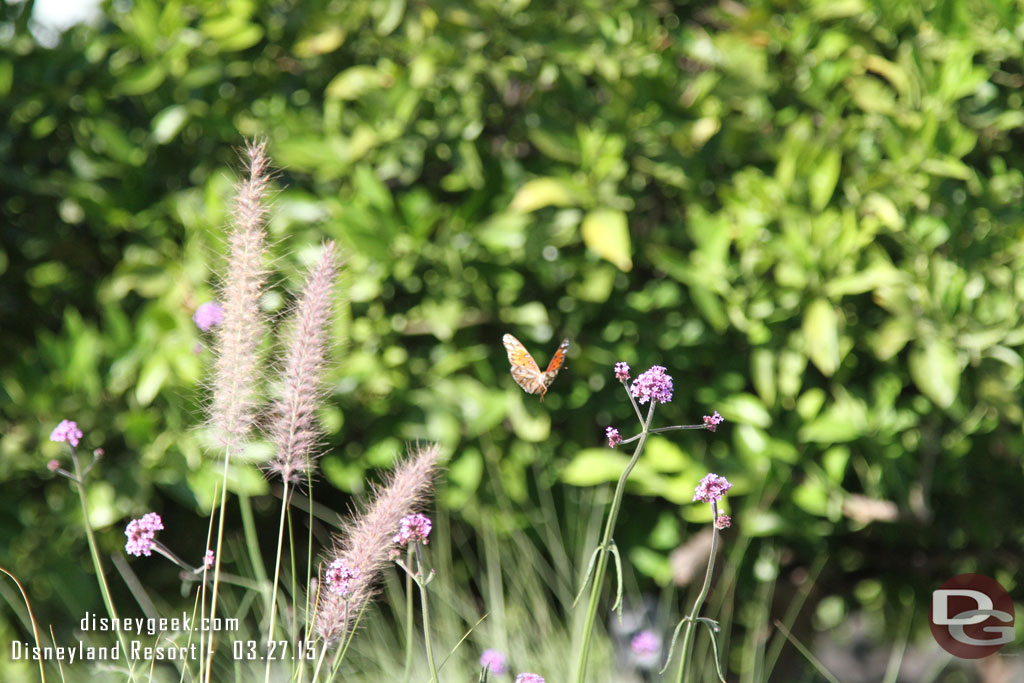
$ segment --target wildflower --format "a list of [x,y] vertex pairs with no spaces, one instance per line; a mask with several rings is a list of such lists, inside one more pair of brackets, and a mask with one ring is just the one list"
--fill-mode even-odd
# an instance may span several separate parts
[[77,447],[83,435],[76,422],[64,419],[51,433],[50,440],[56,442],[67,442],[73,447]]
[[150,556],[154,543],[155,533],[164,528],[160,516],[154,512],[150,512],[139,519],[131,520],[125,530],[125,534],[128,538],[125,548],[128,553],[137,556]]
[[665,367],[655,365],[635,379],[630,390],[633,397],[638,398],[641,405],[652,399],[664,404],[672,400],[673,383],[671,376],[665,374]]
[[533,673],[519,673],[515,679],[515,683],[545,683],[545,680],[540,675]]
[[432,528],[432,522],[427,516],[418,513],[404,516],[400,522],[400,531],[392,538],[393,542],[403,546],[410,542],[422,542],[425,546],[428,542],[428,537]]
[[630,368],[628,364],[624,362],[617,362],[614,369],[616,378],[621,382],[627,382],[630,378]]
[[59,461],[55,459],[51,459],[47,464],[47,469],[52,472],[56,472],[60,467]]
[[720,530],[726,529],[731,526],[731,518],[727,515],[723,514],[719,514],[716,518],[714,522],[716,528]]
[[224,311],[222,306],[215,302],[206,302],[198,307],[193,316],[193,321],[201,331],[205,332],[222,323],[224,315]]
[[208,549],[204,555],[203,560],[203,568],[207,570],[213,568],[214,564],[215,556],[214,552],[210,549]]
[[720,477],[713,473],[708,473],[699,483],[695,490],[693,501],[699,501],[709,503],[713,501],[720,501],[725,495],[732,485],[725,477]]
[[356,617],[375,593],[377,580],[387,564],[394,529],[399,526],[402,518],[420,505],[431,489],[437,460],[440,454],[439,448],[432,444],[417,449],[406,459],[399,464],[383,485],[376,489],[374,499],[365,510],[346,524],[343,536],[336,538],[332,557],[344,560],[346,566],[358,571],[357,579],[350,586],[350,594],[343,600],[333,591],[321,591],[317,612],[316,630],[322,639],[332,643],[350,631]]
[[650,630],[643,630],[634,636],[631,641],[630,648],[633,654],[640,656],[648,656],[657,654],[660,649],[660,640],[656,634]]
[[606,427],[606,436],[608,440],[608,445],[613,448],[622,441],[622,439],[617,429],[610,427]]
[[487,649],[482,654],[480,658],[480,665],[491,673],[498,675],[503,674],[507,672],[507,660],[505,655],[499,651],[494,649]]
[[710,416],[703,416],[703,420],[705,427],[708,431],[715,432],[718,425],[724,422],[724,418],[716,411]]
[[358,578],[359,573],[358,569],[353,569],[348,567],[343,560],[339,558],[334,560],[329,566],[325,574],[325,582],[329,591],[344,596],[349,595],[351,582]]

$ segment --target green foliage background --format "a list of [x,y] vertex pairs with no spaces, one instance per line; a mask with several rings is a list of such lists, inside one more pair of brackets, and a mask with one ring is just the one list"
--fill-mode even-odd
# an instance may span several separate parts
[[[347,249],[346,292],[325,423],[330,446],[316,495],[337,511],[411,440],[438,439],[450,457],[439,499],[460,525],[527,525],[527,516],[496,515],[498,497],[528,509],[541,490],[601,484],[618,478],[625,456],[602,446],[605,425],[629,434],[632,412],[610,374],[614,361],[665,365],[676,380],[675,400],[658,414],[661,424],[693,423],[716,408],[728,421],[719,434],[656,440],[638,470],[616,538],[649,587],[670,582],[669,552],[707,522],[708,511],[688,504],[697,479],[710,469],[735,481],[730,512],[752,545],[739,565],[751,596],[763,548],[783,551],[782,574],[827,557],[817,596],[894,619],[906,608],[923,624],[929,591],[961,570],[988,573],[1020,597],[1024,311],[1024,15],[1020,1],[728,2],[338,2],[137,0],[108,6],[102,25],[73,28],[52,48],[32,39],[24,5],[0,6],[0,316],[0,530],[0,563],[22,578],[44,621],[99,607],[94,580],[76,559],[86,557],[76,501],[44,464],[62,451],[46,437],[59,419],[72,418],[107,455],[89,492],[104,547],[117,553],[127,518],[154,509],[185,520],[204,514],[217,473],[196,438],[208,352],[189,316],[211,297],[239,147],[245,137],[267,136],[278,173],[271,230],[278,273],[266,310],[280,314],[321,239],[335,238]],[[543,363],[563,336],[573,340],[568,363],[542,405],[513,385],[499,341],[513,331]],[[895,520],[867,522],[851,512],[865,498],[895,503]],[[261,498],[270,490],[254,466],[239,475],[235,490]],[[150,583],[174,577],[137,566]]]

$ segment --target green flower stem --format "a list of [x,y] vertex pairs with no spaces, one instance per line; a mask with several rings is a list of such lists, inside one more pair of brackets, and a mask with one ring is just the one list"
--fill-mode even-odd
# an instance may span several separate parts
[[[689,430],[700,429],[702,430],[708,428],[703,424],[699,424],[697,425],[678,425],[658,428],[649,430],[647,434],[656,434],[669,431],[678,430]],[[620,442],[620,445],[625,445],[633,442],[640,438],[643,434],[639,434],[631,437]]]
[[[277,598],[281,561],[285,521],[289,494],[289,481],[284,478],[277,548],[275,562],[275,569],[270,606],[269,625],[267,635],[268,642],[274,638],[275,619],[277,610]],[[265,672],[265,683],[270,683],[271,663],[272,658],[268,657]]]
[[[223,548],[224,526],[224,520],[226,508],[227,486],[230,458],[232,454],[231,448],[227,447],[225,451],[224,463],[221,486],[219,515],[215,551],[214,573],[210,604],[210,623],[214,623],[217,607],[217,603],[221,574],[221,563]],[[211,674],[213,657],[215,650],[215,639],[214,634],[211,630],[206,648],[205,657],[201,657],[200,664],[200,679],[205,683],[209,683]]]
[[423,573],[424,566],[422,557],[420,544],[414,541],[418,577],[417,582],[419,584],[425,645],[428,662],[431,674],[431,683],[438,683],[437,670],[433,656],[430,632],[430,625],[426,585],[427,580]]
[[[413,582],[412,575],[406,571],[406,647],[403,680],[406,683],[410,680],[413,651],[414,627],[414,611]],[[413,548],[409,548],[407,555],[407,563],[411,564]]]
[[[696,600],[688,618],[683,642],[679,672],[677,678],[677,683],[684,683],[686,669],[693,645],[693,636],[697,619],[697,615],[705,600],[709,591],[712,577],[720,531],[712,522],[713,537],[706,575],[702,589]],[[712,501],[713,520],[718,518],[717,503]]]
[[[85,474],[82,470],[76,452],[72,447],[72,458],[76,475],[74,480],[77,485],[83,516],[83,523],[96,575],[108,615],[114,621],[118,621],[118,616],[109,591],[94,535],[89,518],[84,479]],[[117,630],[117,635],[128,669],[132,670],[132,664],[128,657],[127,646],[121,631]]]
[[608,562],[609,549],[612,535],[617,519],[627,479],[642,453],[649,432],[649,428],[654,412],[655,402],[652,401],[637,445],[633,455],[619,479],[606,523],[601,543],[599,547],[599,556],[595,570],[584,628],[583,638],[576,667],[576,683],[584,683],[590,643],[603,581]]

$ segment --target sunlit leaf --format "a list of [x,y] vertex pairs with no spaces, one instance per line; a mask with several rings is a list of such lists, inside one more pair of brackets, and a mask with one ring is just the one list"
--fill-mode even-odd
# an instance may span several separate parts
[[631,245],[627,217],[622,211],[607,209],[599,209],[588,212],[582,221],[581,231],[584,242],[589,248],[603,258],[611,262],[624,272],[632,270]]

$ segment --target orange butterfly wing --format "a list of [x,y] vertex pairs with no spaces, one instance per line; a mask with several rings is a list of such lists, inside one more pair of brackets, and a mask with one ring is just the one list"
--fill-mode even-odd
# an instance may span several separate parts
[[565,358],[569,345],[569,339],[564,339],[556,351],[544,373],[544,382],[546,387],[550,386],[564,363]]
[[542,399],[564,362],[565,355],[569,345],[568,339],[564,340],[554,355],[545,372],[541,372],[537,364],[521,342],[510,334],[504,334],[503,339],[503,344],[506,350],[511,367],[511,374],[519,386],[529,394],[540,394]]

